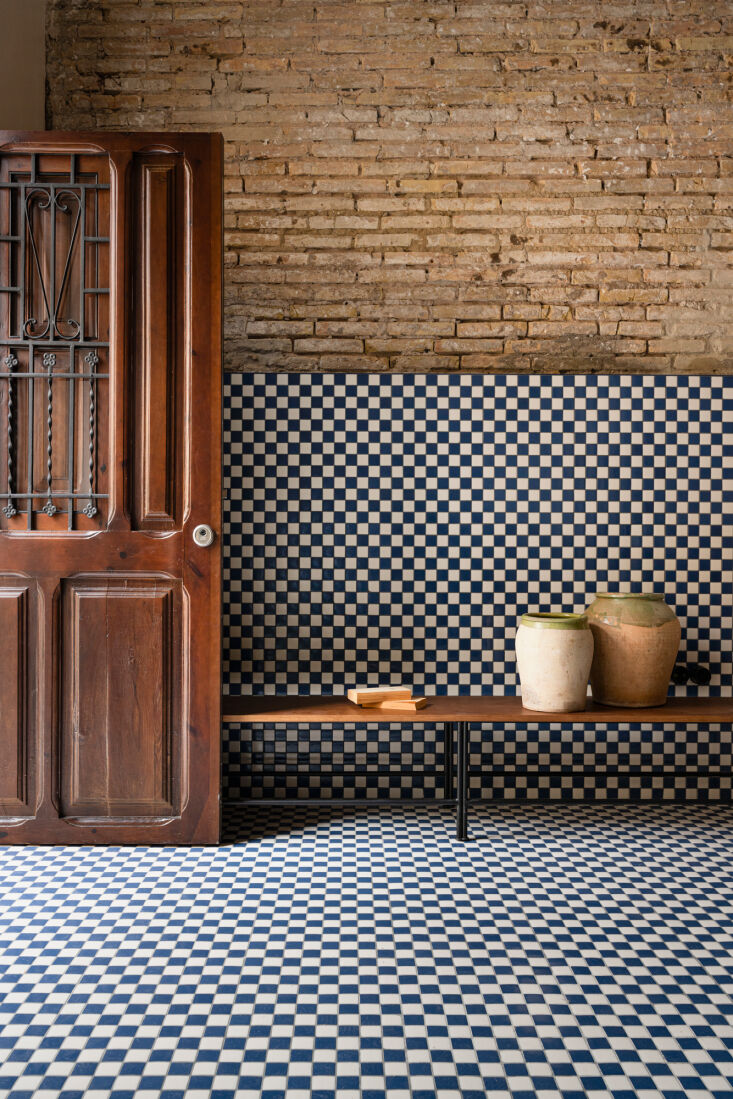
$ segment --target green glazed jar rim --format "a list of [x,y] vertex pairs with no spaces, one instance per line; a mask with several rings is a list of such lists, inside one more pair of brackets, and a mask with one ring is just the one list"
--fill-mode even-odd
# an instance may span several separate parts
[[531,628],[573,630],[583,630],[588,628],[587,616],[583,613],[561,612],[527,612],[521,616],[520,624]]
[[595,599],[615,599],[624,600],[633,599],[649,601],[664,601],[664,595],[659,593],[641,592],[636,593],[630,592],[595,592]]

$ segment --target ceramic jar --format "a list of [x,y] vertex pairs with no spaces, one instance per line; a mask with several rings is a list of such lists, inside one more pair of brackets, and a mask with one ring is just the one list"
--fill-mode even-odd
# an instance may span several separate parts
[[586,612],[595,643],[591,675],[591,685],[594,700],[602,704],[631,707],[650,707],[663,705],[666,701],[671,674],[675,663],[681,636],[680,624],[674,613],[665,603],[662,594],[598,593]]
[[564,712],[583,711],[586,706],[587,687],[594,646],[586,615],[566,613],[527,613],[522,616],[516,638],[516,651],[521,687],[522,705],[526,709],[548,712]]

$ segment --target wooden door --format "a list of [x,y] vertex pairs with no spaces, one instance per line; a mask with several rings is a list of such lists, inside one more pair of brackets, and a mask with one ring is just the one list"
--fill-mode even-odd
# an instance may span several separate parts
[[[221,196],[222,144],[220,134],[0,133],[0,843],[169,844],[216,843],[219,835],[220,643],[220,550]],[[215,533],[212,545],[197,545],[193,531],[204,523]]]

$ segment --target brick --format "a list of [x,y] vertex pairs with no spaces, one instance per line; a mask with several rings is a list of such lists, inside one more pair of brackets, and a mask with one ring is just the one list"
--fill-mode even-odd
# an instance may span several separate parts
[[652,160],[651,165],[651,175],[656,176],[671,176],[675,177],[686,176],[702,176],[708,178],[713,178],[718,175],[718,164],[716,160],[708,159],[690,159],[677,156],[662,160]]
[[309,321],[294,321],[283,319],[269,321],[263,320],[250,320],[246,327],[247,334],[251,336],[262,335],[284,335],[301,336],[313,334],[313,323]]
[[623,159],[609,156],[607,159],[595,161],[581,160],[578,166],[580,174],[584,177],[589,178],[599,177],[615,180],[624,177],[647,177],[647,163],[645,159]]
[[428,247],[435,248],[478,248],[488,250],[496,249],[498,245],[498,237],[487,233],[467,233],[448,233],[430,234],[427,238]]
[[663,328],[660,322],[646,321],[620,321],[618,327],[618,334],[625,336],[636,336],[648,339],[661,336],[663,332]]
[[701,352],[706,351],[706,341],[702,339],[679,338],[674,336],[650,340],[649,339],[648,346],[650,353],[665,353],[665,352],[678,354],[682,353]]
[[399,190],[406,193],[424,193],[428,194],[457,192],[458,188],[458,184],[456,180],[452,179],[404,179],[400,178],[395,183],[395,187]]
[[521,321],[502,321],[497,323],[487,322],[459,322],[456,327],[456,335],[461,338],[467,337],[472,338],[490,338],[509,337],[526,334],[527,324]]
[[474,211],[484,212],[493,211],[498,211],[500,207],[500,200],[496,197],[483,197],[479,198],[471,196],[463,195],[449,198],[439,197],[430,197],[431,209],[455,213]]
[[416,354],[406,353],[390,359],[388,365],[390,369],[402,372],[425,371],[458,371],[460,364],[458,355],[451,355],[420,352]]
[[359,352],[363,350],[363,340],[353,338],[333,338],[294,339],[293,343],[293,350],[298,353],[303,352],[307,353],[312,352]]
[[675,45],[678,50],[692,52],[712,52],[719,55],[725,53],[729,54],[733,53],[733,35],[712,34],[705,36],[681,36],[676,39]]
[[585,226],[595,225],[595,220],[593,216],[580,214],[571,214],[564,216],[541,215],[531,214],[526,217],[526,224],[528,228],[539,229],[555,229],[562,230]]
[[[365,230],[377,229],[379,226],[379,218],[353,215],[340,215],[333,219],[334,228],[338,228]],[[312,219],[309,224],[315,228],[315,219]]]
[[529,320],[539,319],[542,314],[542,307],[539,303],[508,303],[503,306],[502,314],[506,319]]
[[395,337],[393,338],[365,338],[365,349],[367,353],[373,353],[383,355],[401,354],[407,352],[433,352],[433,339],[429,337],[407,337],[401,338]]
[[526,263],[545,267],[558,268],[570,268],[597,262],[598,257],[596,253],[589,252],[539,251],[528,251]]
[[389,213],[398,212],[402,213],[423,211],[426,206],[426,200],[422,197],[410,197],[402,196],[396,197],[385,195],[377,197],[358,198],[356,202],[357,210],[381,213]]
[[455,302],[445,305],[435,306],[432,311],[434,316],[439,317],[482,320],[500,320],[502,313],[501,306],[497,304],[487,304]]
[[486,229],[517,228],[522,225],[522,218],[518,215],[494,214],[457,214],[451,219],[455,229]]
[[499,372],[502,368],[501,362],[497,361],[501,353],[502,348],[498,348],[492,353],[462,353],[460,359],[460,369],[467,371],[490,371]]
[[629,288],[610,289],[602,288],[599,292],[599,301],[610,305],[631,303],[646,304],[659,303],[666,300],[667,291],[662,289],[656,290],[627,287]]
[[[347,371],[345,372],[360,371],[385,370],[389,368],[389,360],[385,357],[367,354],[363,353],[350,355],[342,353],[338,354],[331,353],[321,355],[318,360],[317,369],[326,372]],[[303,369],[302,365],[293,363],[293,369]]]
[[499,352],[503,350],[503,342],[499,339],[439,339],[435,341],[435,349],[437,353],[462,354],[472,352]]
[[315,335],[319,337],[328,336],[335,336],[349,338],[362,338],[376,335],[379,325],[377,321],[367,321],[348,320],[344,321],[317,321]]
[[594,335],[597,331],[597,326],[595,322],[580,322],[560,321],[556,322],[546,321],[529,321],[528,326],[528,333],[530,337],[558,335],[556,336]]
[[449,227],[452,220],[447,216],[436,214],[386,214],[382,220],[382,227],[387,230],[398,229],[431,229]]

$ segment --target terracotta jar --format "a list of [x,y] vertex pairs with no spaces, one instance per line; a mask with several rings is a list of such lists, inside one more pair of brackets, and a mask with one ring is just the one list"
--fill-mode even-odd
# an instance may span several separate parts
[[666,701],[671,674],[675,663],[681,636],[680,624],[671,608],[666,605],[662,595],[643,593],[598,593],[586,612],[595,643],[590,679],[594,701],[602,704],[633,707],[650,707],[663,705]]
[[585,710],[588,680],[593,651],[593,638],[585,615],[566,613],[527,613],[522,616],[516,638],[516,651],[521,687],[522,704],[525,709],[549,712],[575,712]]

